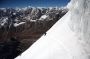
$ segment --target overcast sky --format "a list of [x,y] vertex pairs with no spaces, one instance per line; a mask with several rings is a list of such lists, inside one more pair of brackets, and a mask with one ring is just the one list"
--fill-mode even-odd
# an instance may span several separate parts
[[0,0],[0,8],[8,7],[6,8],[10,7],[14,7],[12,8],[19,7],[24,7],[28,6],[39,7],[53,7],[58,6],[59,7],[67,5],[67,3],[71,0]]

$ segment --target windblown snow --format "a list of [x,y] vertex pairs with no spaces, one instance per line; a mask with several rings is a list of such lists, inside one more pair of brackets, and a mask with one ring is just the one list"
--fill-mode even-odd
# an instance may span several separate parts
[[90,59],[90,6],[89,8],[90,4],[90,1],[88,0],[71,0],[70,4],[71,4],[69,12],[60,19],[48,32],[47,30],[47,34],[42,36],[39,40],[35,42],[32,46],[23,53],[22,54],[22,55],[17,57],[16,59]]

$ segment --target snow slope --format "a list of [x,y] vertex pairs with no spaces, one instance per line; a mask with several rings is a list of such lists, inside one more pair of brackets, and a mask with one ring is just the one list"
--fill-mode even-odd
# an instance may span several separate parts
[[59,20],[48,32],[47,30],[47,34],[42,36],[39,40],[35,42],[32,46],[23,53],[22,54],[22,55],[17,57],[16,59],[90,59],[90,33],[89,35],[90,31],[90,26],[89,28],[90,24],[90,9],[89,4],[90,6],[90,1],[88,0],[70,0],[72,1],[68,4],[72,5],[70,7],[70,11]]

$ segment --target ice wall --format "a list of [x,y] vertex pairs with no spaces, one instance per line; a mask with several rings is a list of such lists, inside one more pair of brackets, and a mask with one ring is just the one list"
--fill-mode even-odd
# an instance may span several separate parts
[[[79,36],[80,38],[78,39],[82,40],[87,47],[86,51],[87,49],[89,53],[90,52],[89,48],[90,50],[90,0],[72,0],[71,3],[72,6],[70,8],[71,16],[71,18],[69,22],[69,25],[72,31],[77,32],[75,33],[79,34]],[[72,4],[73,4],[74,5],[72,5]]]

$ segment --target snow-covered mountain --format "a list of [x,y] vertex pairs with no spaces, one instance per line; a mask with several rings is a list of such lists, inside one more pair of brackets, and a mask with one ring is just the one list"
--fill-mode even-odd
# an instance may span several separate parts
[[[48,25],[49,28],[52,26],[52,25],[53,24],[57,21],[65,14],[67,14],[65,13],[69,10],[66,8],[67,9],[63,8],[59,9],[55,8],[50,9],[52,8],[41,8],[37,7],[39,8],[30,7],[27,7],[23,8],[15,8],[17,9],[9,8],[0,8],[0,31],[2,32],[6,32],[2,30],[6,30],[11,31],[11,30],[15,32],[19,32],[18,31],[20,32],[22,30],[23,31],[28,28],[30,27],[31,28],[30,26],[33,25],[33,29],[35,27],[37,27],[39,26],[36,25],[34,26],[34,23],[41,23],[41,25],[39,27],[40,27],[42,25],[48,23],[50,23],[48,24],[50,24],[50,26],[50,27]],[[45,27],[47,25],[42,26]],[[51,25],[50,22],[51,24],[51,22],[53,23]],[[32,22],[33,24],[31,24]]]
[[[54,13],[53,16],[54,14],[58,14],[59,15],[58,17],[61,15],[62,16],[62,14],[65,14],[68,11],[67,9],[56,9],[56,8],[53,8],[51,9],[51,8],[34,8],[34,7],[33,8],[25,7],[25,8],[21,8],[21,9],[20,8],[12,9],[12,8],[0,8],[0,27],[4,26],[5,24],[8,23],[8,20],[9,22],[13,23],[14,26],[14,23],[16,24],[17,23],[19,25],[20,22],[32,21],[33,20],[35,21],[35,20],[43,20],[43,18],[42,17],[43,15],[48,15],[48,17],[51,17],[50,15],[51,15],[51,13]],[[48,21],[49,19],[47,19]],[[6,19],[7,21],[5,21]],[[45,17],[44,18],[45,19]],[[60,15],[59,14],[60,14]],[[53,20],[53,19],[52,19]],[[4,21],[4,22],[3,21]]]
[[90,1],[88,0],[71,0],[71,1],[68,6],[70,8],[67,14],[62,17],[48,32],[47,30],[47,34],[42,36],[39,40],[35,42],[32,46],[23,53],[22,54],[22,55],[17,57],[16,59],[90,59],[90,6],[89,8],[90,4]]

